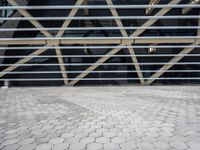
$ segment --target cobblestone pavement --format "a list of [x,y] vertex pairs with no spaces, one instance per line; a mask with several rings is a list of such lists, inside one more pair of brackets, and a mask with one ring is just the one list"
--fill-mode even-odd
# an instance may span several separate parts
[[111,150],[116,150],[120,149],[127,150],[186,150],[200,150],[200,86],[154,86],[150,87],[146,86],[140,86],[136,87],[79,87],[45,88],[13,88],[0,90],[0,149],[5,150],[34,150],[62,150],[66,149],[77,150],[85,149],[90,150],[102,149]]

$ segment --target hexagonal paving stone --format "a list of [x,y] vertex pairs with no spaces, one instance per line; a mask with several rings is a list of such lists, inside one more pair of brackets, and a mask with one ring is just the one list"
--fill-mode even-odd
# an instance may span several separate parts
[[161,132],[159,133],[161,136],[172,137],[174,134],[170,132],[169,132]]
[[[125,150],[133,149],[142,150],[199,150],[200,145],[199,128],[199,100],[200,96],[199,88],[193,87],[185,86],[155,87],[154,88],[142,87],[120,88],[122,87],[97,88],[59,89],[54,88],[45,90],[43,95],[42,90],[21,88],[19,89],[10,89],[7,91],[0,91],[0,106],[2,106],[0,110],[0,150],[30,150],[34,149],[38,150],[53,149],[51,150],[75,149],[97,149],[116,150],[120,149]],[[62,144],[60,140],[54,140],[57,138],[62,138]],[[48,100],[45,100],[47,95]],[[31,140],[33,137],[34,141]]]
[[91,137],[87,137],[83,138],[79,141],[82,143],[87,143],[85,144],[91,143],[95,141],[95,139]]
[[60,136],[63,138],[69,138],[74,136],[74,133],[64,133]]
[[91,144],[87,144],[87,150],[98,150],[103,148],[103,144],[97,143],[89,143]]
[[170,147],[168,143],[160,142],[156,142],[152,144],[155,146],[154,147],[160,150],[166,150],[170,148],[168,147]]
[[46,138],[36,138],[34,142],[39,145],[40,144],[48,143],[50,139],[49,137],[44,137]]
[[65,143],[58,143],[60,144],[55,144],[52,149],[53,150],[65,150],[69,148],[69,144]]
[[58,144],[63,142],[65,140],[62,138],[54,138],[50,140],[49,143],[54,144]]
[[1,150],[16,150],[20,147],[19,146],[18,144],[12,144],[4,146]]
[[137,149],[137,147],[135,143],[133,142],[135,141],[131,142],[120,144],[121,149],[126,150],[133,150]]
[[145,136],[146,137],[142,137],[141,140],[144,142],[152,143],[157,141],[155,137]]
[[87,129],[82,130],[86,133],[91,133],[95,132],[95,129],[91,128]]
[[34,150],[36,146],[36,144],[25,144],[27,145],[22,145],[21,148],[20,146],[18,150]]
[[32,138],[29,138],[21,140],[17,143],[19,144],[22,145],[30,144],[35,140]]
[[174,128],[172,127],[162,127],[161,129],[165,132],[170,132],[174,131]]
[[9,134],[5,136],[4,137],[5,141],[6,140],[15,138],[19,136],[18,134]]
[[116,143],[108,143],[104,144],[104,149],[109,150],[116,150],[120,149],[120,145]]
[[65,143],[74,144],[72,143],[77,143],[81,140],[78,138],[74,138],[73,137],[65,139]]
[[110,142],[110,139],[106,137],[98,137],[100,138],[96,138],[96,142],[99,143],[105,144]]
[[14,139],[10,139],[3,142],[2,145],[9,145],[17,143],[19,140],[20,139],[15,138]]
[[110,140],[114,143],[119,143],[120,144],[125,142],[127,140],[125,138],[121,137],[115,137]]
[[176,141],[175,142],[171,142],[170,144],[174,149],[178,150],[182,150],[188,148],[188,147],[184,142]]
[[79,138],[80,139],[88,136],[88,133],[85,133],[82,132],[75,134],[74,138]]
[[158,137],[160,135],[156,132],[151,132],[149,131],[145,133],[146,136],[153,137]]
[[104,135],[103,136],[112,138],[113,137],[114,137],[118,135],[114,132],[106,132],[102,134]]
[[189,140],[189,139],[183,136],[174,136],[170,138],[172,141],[178,141],[187,143]]
[[5,134],[12,134],[17,132],[17,130],[9,130],[5,132],[3,133]]
[[37,146],[35,149],[36,150],[51,150],[53,146],[52,144],[46,143],[47,144],[42,144]]
[[86,143],[75,143],[71,145],[70,148],[72,150],[81,150],[86,148]]
[[109,131],[108,129],[104,128],[100,128],[95,131],[98,132],[105,133]]
[[154,145],[152,143],[144,142],[140,142],[142,143],[137,143],[137,147],[141,150],[151,150],[155,149]]
[[96,137],[101,137],[103,134],[100,132],[96,132],[89,134],[89,137],[98,138]]

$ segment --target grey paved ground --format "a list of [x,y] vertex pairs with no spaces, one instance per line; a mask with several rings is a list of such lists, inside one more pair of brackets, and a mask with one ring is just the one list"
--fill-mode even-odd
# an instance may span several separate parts
[[200,87],[197,86],[193,87],[180,86],[164,87],[102,87],[56,88],[22,88],[0,89],[0,149],[7,150],[29,150],[33,149],[38,150],[47,150],[51,149],[56,150],[69,149],[76,150],[83,149],[94,150],[99,149],[116,150],[120,149],[127,150],[132,150],[136,149],[143,150],[182,150],[186,149],[193,150],[200,150]]

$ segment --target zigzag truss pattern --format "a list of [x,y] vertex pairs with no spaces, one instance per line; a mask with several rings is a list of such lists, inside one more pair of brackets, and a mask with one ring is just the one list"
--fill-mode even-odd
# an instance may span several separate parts
[[[144,40],[140,39],[136,39],[147,29],[143,28],[135,31],[129,36],[118,14],[117,10],[113,7],[114,8],[110,8],[111,14],[115,17],[115,21],[120,30],[121,34],[123,38],[119,40],[120,39],[108,39],[104,40],[104,39],[95,40],[86,38],[82,40],[70,39],[62,39],[60,40],[56,39],[63,36],[65,30],[60,29],[54,37],[48,30],[40,30],[46,28],[37,20],[33,19],[29,20],[31,24],[35,26],[46,38],[50,39],[46,41],[41,40],[35,41],[30,41],[25,39],[22,41],[0,41],[0,44],[20,44],[24,43],[29,44],[44,44],[43,48],[36,50],[28,56],[38,56],[46,51],[47,51],[49,46],[53,46],[58,47],[62,44],[72,44],[77,43],[86,45],[89,44],[93,44],[97,43],[102,44],[118,44],[119,46],[131,46],[138,43],[165,43],[166,39],[146,39]],[[159,71],[155,72],[149,79],[145,80],[136,56],[135,56],[135,50],[132,48],[128,48],[129,53],[136,70],[139,79],[141,84],[150,84],[157,79],[164,73],[172,67],[186,55],[192,51],[195,47],[188,47],[190,48],[185,48],[167,63],[161,67]],[[90,66],[73,80],[72,81],[68,80],[68,76],[66,72],[66,68],[61,64],[65,64],[63,58],[58,56],[62,56],[62,52],[60,48],[55,48],[55,50],[62,74],[63,80],[66,85],[73,85],[78,83],[82,79],[86,77],[89,73],[93,71],[101,65],[99,64],[105,63],[111,56],[109,55],[114,55],[119,52],[121,48],[116,48],[112,49],[102,57],[97,60],[94,64]],[[167,40],[175,43],[182,42],[187,42],[191,43],[191,46],[199,45],[200,41],[197,39],[172,39],[167,39]],[[169,12],[173,8],[167,7],[168,8],[163,8],[158,11],[154,16],[163,16]],[[149,27],[153,25],[159,18],[151,19],[150,17],[141,27]],[[23,9],[16,9],[23,17],[33,17],[27,10]],[[68,28],[73,19],[66,19],[60,28]],[[24,64],[31,60],[31,57],[26,57],[28,58],[23,58],[14,64]],[[69,17],[75,17],[76,13],[78,12],[79,8],[72,8],[68,16]],[[16,69],[19,66],[9,66],[1,72],[10,72]],[[87,0],[77,0],[75,6],[85,5],[87,4]],[[14,0],[7,0],[11,6],[21,6]],[[167,5],[174,5],[178,4],[182,0],[173,0]],[[110,6],[114,5],[112,0],[105,0],[108,5]],[[83,13],[88,14],[88,10],[86,8]],[[197,36],[200,36],[200,31],[198,28],[198,32]],[[3,77],[6,73],[4,74],[0,74],[0,77]],[[199,25],[200,27],[200,20]]]

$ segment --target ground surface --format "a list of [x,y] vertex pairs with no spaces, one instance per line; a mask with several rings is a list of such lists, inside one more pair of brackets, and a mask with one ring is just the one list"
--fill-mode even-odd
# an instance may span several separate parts
[[92,150],[99,149],[116,150],[120,149],[127,150],[131,149],[150,150],[182,150],[186,149],[193,150],[200,150],[200,87],[172,86],[164,87],[154,86],[150,87],[143,86],[139,87],[98,87],[42,88],[22,88],[0,89],[0,149],[7,150],[31,150],[29,149],[43,150],[54,149],[52,150],[71,149],[75,150],[84,149]]

